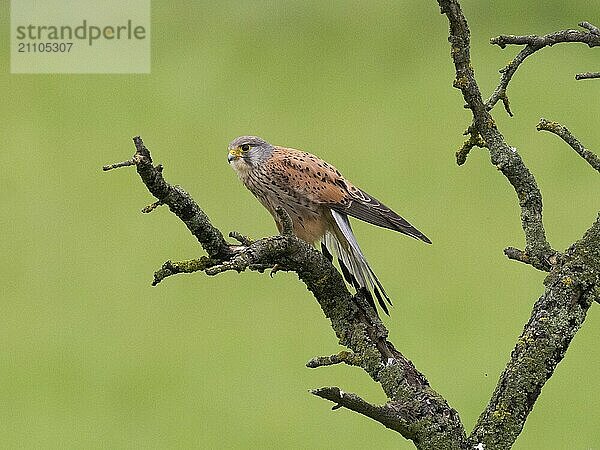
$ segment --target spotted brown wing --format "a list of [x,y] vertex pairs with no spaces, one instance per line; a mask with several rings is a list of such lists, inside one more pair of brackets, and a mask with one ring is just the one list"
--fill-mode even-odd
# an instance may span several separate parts
[[360,189],[350,185],[348,188],[349,197],[349,201],[348,205],[332,205],[332,209],[349,215],[374,225],[394,230],[423,241],[427,243],[432,243],[425,235],[413,226],[405,219],[386,206],[378,200]]
[[279,173],[279,177],[283,178],[288,188],[315,203],[324,204],[339,212],[378,226],[394,230],[428,243],[432,243],[426,236],[407,221],[375,198],[353,185],[341,175],[335,167],[311,154],[288,148],[277,147],[269,162],[273,170]]

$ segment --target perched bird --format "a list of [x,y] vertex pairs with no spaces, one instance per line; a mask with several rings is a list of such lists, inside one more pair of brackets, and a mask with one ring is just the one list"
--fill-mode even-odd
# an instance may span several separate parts
[[362,289],[371,305],[375,310],[374,294],[383,310],[389,315],[386,301],[391,305],[390,299],[365,258],[352,231],[348,216],[382,227],[397,231],[428,243],[432,243],[426,236],[389,208],[345,179],[336,168],[312,154],[294,149],[275,146],[256,136],[241,136],[232,141],[228,148],[228,161],[243,183],[273,216],[280,231],[282,227],[275,210],[278,206],[283,207],[292,220],[294,235],[314,246],[320,240],[322,252],[331,262],[335,254],[345,279],[358,291]]

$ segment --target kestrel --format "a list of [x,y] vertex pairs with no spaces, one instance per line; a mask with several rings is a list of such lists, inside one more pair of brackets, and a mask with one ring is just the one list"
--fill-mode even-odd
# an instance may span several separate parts
[[428,243],[432,243],[426,236],[389,208],[345,179],[334,166],[309,153],[291,148],[275,146],[256,136],[243,136],[235,139],[229,146],[228,161],[244,184],[272,215],[280,232],[282,227],[276,212],[276,207],[283,207],[292,220],[294,235],[312,245],[320,241],[322,252],[331,261],[336,256],[345,279],[358,291],[362,289],[371,305],[375,310],[374,294],[383,310],[389,315],[386,301],[391,305],[389,297],[364,256],[352,231],[348,215],[375,225],[397,231]]

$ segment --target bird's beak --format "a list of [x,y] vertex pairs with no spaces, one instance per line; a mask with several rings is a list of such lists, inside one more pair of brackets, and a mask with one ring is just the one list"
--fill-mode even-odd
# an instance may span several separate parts
[[229,151],[228,158],[228,162],[231,163],[231,161],[232,161],[240,157],[241,155],[239,148],[237,148]]

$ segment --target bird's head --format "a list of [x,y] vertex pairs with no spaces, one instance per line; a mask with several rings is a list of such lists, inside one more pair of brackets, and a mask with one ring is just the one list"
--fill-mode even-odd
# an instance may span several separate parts
[[261,138],[256,136],[241,136],[232,141],[229,145],[228,150],[228,161],[236,171],[246,171],[251,169],[265,160],[269,158],[274,149],[273,146]]

